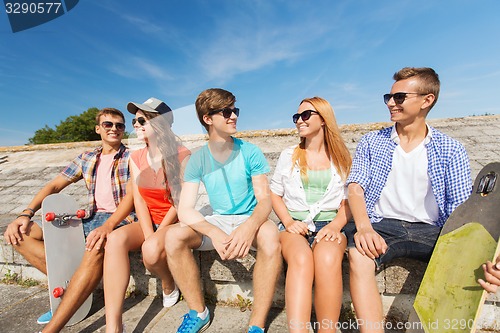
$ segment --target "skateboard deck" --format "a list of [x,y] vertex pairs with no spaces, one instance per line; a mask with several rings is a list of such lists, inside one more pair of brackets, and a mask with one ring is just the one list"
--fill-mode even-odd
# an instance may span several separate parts
[[[47,196],[42,203],[43,229],[47,265],[50,306],[54,314],[64,296],[64,292],[66,289],[72,276],[80,264],[85,251],[85,242],[82,222],[81,218],[85,215],[85,211],[79,211],[77,203],[71,196],[59,193]],[[92,302],[92,293],[68,322],[66,326],[74,325],[85,318],[90,310]]]
[[479,315],[487,293],[477,282],[478,278],[484,278],[482,264],[488,260],[492,261],[500,252],[499,242],[500,238],[500,163],[491,163],[484,167],[477,176],[471,196],[452,213],[442,230],[418,291],[414,304],[414,308],[426,333],[435,332],[443,333],[448,332],[475,332]]

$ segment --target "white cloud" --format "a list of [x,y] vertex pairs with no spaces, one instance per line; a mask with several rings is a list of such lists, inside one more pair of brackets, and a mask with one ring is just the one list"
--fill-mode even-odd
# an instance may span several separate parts
[[252,12],[255,8],[233,12],[231,16],[217,18],[212,31],[208,32],[208,36],[198,47],[200,56],[198,62],[208,80],[227,80],[238,74],[256,70],[285,61],[296,62],[307,54],[318,52],[323,49],[329,47],[326,37],[336,28],[336,24],[325,24],[311,13],[305,13],[298,22],[291,22],[280,18],[280,12],[278,8],[264,8],[260,6],[258,13]]
[[156,34],[164,31],[164,29],[160,26],[151,22],[150,20],[143,19],[139,17],[120,13],[122,18],[126,21],[133,25],[139,30],[147,34],[152,33]]
[[119,64],[110,65],[109,69],[113,72],[119,75],[129,78],[148,78],[158,80],[171,80],[173,77],[166,71],[164,67],[160,65],[155,63],[151,60],[143,58],[132,56],[127,58],[122,58],[122,62]]

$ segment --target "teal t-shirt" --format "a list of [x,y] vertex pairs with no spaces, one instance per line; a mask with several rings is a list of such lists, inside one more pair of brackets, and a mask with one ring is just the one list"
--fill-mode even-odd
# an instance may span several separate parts
[[214,159],[208,147],[208,144],[202,147],[192,155],[186,167],[184,174],[184,181],[198,183],[202,181],[206,189],[211,206],[215,214],[226,215],[251,215],[257,203],[252,183],[252,177],[258,175],[264,174],[270,171],[269,165],[262,152],[257,146],[237,138],[233,138],[234,143],[232,153],[224,163],[220,163]]

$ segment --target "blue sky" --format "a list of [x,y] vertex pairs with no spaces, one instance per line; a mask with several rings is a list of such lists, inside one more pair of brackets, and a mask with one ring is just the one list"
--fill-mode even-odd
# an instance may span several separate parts
[[[50,22],[18,33],[12,33],[4,8],[0,13],[0,146],[24,145],[36,130],[46,125],[53,127],[70,115],[77,115],[91,107],[115,107],[125,112],[127,101],[142,102],[152,96],[162,99],[174,109],[182,108],[175,115],[174,129],[178,134],[203,133],[195,117],[193,104],[198,94],[206,88],[219,87],[232,91],[237,98],[236,106],[241,109],[238,130],[292,128],[291,117],[304,97],[321,96],[330,101],[340,124],[362,123],[389,120],[388,113],[381,96],[391,89],[393,73],[404,66],[432,66],[440,75],[442,86],[439,101],[428,117],[441,118],[500,113],[496,98],[500,93],[500,0],[383,1],[274,0],[227,0],[181,1],[81,0],[73,10]],[[131,130],[131,115],[127,114],[127,129]]]

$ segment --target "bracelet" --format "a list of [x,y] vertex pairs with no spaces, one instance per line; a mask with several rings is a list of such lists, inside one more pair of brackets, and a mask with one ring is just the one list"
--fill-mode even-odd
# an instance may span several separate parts
[[23,209],[23,213],[25,211],[29,211],[31,212],[31,216],[30,217],[34,216],[35,215],[35,211],[31,208],[27,207],[28,208]]
[[17,216],[17,218],[22,217],[27,217],[31,219],[32,215],[28,214],[21,214]]

